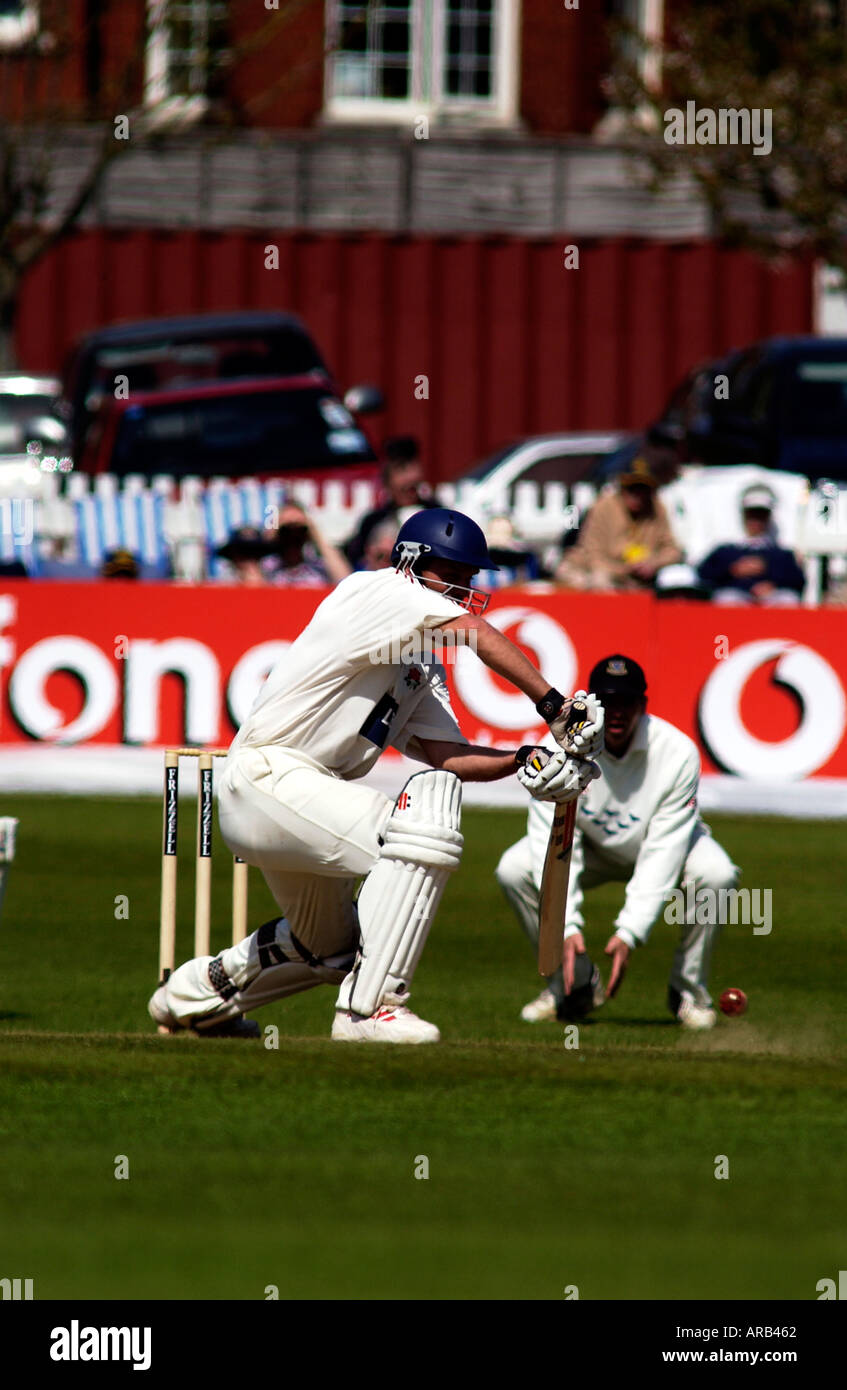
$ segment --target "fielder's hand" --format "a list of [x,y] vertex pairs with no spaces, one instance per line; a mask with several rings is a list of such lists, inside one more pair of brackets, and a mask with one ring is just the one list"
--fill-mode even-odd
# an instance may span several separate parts
[[576,799],[594,779],[600,776],[600,769],[595,763],[579,758],[571,758],[561,749],[552,754],[543,748],[534,749],[517,773],[518,779],[534,799],[558,802],[566,802]]
[[629,946],[617,935],[613,935],[605,948],[605,954],[611,957],[612,965],[607,991],[607,997],[613,997],[622,982],[627,969],[630,952]]
[[[604,750],[604,709],[598,698],[583,691],[576,691],[572,701],[566,701],[561,711],[550,724],[551,733],[562,748],[573,756],[589,760]],[[568,721],[573,700],[584,700],[587,707],[587,719],[582,724],[569,728]]]
[[571,936],[565,937],[563,947],[563,977],[564,991],[566,996],[570,994],[573,988],[575,971],[575,961],[577,955],[585,954],[585,946],[584,939],[581,933],[577,932]]

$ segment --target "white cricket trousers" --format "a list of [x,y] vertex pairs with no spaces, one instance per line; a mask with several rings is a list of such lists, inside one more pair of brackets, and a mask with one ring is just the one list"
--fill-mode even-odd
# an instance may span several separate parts
[[[321,983],[341,983],[351,966],[358,933],[354,901],[357,882],[371,871],[379,855],[379,837],[393,809],[393,800],[372,788],[333,777],[300,753],[269,747],[238,749],[225,760],[218,782],[218,812],[221,835],[229,850],[260,869],[284,919],[272,940],[261,943],[258,932],[220,954],[221,967],[237,992],[226,1001],[209,983],[209,966],[214,957],[199,957],[180,966],[167,981],[168,1008],[183,1024],[212,1015],[224,1018]],[[316,969],[297,957],[304,952],[325,964]],[[275,963],[278,950],[297,963]],[[300,951],[292,947],[292,934]]]
[[[541,834],[540,818],[530,818],[528,835],[507,849],[497,865],[496,877],[533,945],[537,945],[540,886],[548,833]],[[697,1004],[707,1007],[711,1004],[708,981],[712,950],[720,928],[718,924],[687,919],[681,930],[679,943],[673,957],[669,980],[669,994],[690,993]],[[691,881],[696,892],[705,887],[716,891],[735,886],[738,871],[726,852],[712,837],[707,827],[701,821],[695,830],[680,881],[683,888]],[[585,891],[611,881],[626,882],[632,876],[632,866],[623,866],[604,856],[583,836],[583,870],[572,874],[569,884],[566,923],[583,930],[582,906]],[[547,983],[558,1002],[565,997],[561,969]]]

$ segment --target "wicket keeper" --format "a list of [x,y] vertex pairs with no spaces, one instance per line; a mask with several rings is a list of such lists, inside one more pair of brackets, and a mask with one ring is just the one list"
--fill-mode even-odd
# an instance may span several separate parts
[[[647,943],[655,921],[675,887],[692,881],[696,891],[731,889],[739,872],[700,817],[696,806],[701,758],[694,742],[667,721],[647,713],[647,682],[641,666],[626,655],[614,654],[600,660],[590,674],[589,691],[602,702],[605,713],[605,750],[596,756],[603,777],[588,786],[578,805],[566,911],[564,968],[551,977],[542,993],[521,1011],[525,1022],[570,1018],[568,999],[575,982],[598,1007],[604,997],[598,978],[584,982],[579,976],[585,953],[583,905],[585,891],[608,881],[626,881],[625,899],[605,949],[612,966],[606,994],[613,997],[622,982],[633,952]],[[697,922],[689,912],[672,962],[667,999],[671,1013],[688,1029],[705,1029],[717,1022],[708,987],[709,960],[720,925],[715,914],[710,922]],[[496,877],[531,941],[537,943],[540,883],[553,814],[552,806],[531,802],[526,836],[504,852],[496,870]]]

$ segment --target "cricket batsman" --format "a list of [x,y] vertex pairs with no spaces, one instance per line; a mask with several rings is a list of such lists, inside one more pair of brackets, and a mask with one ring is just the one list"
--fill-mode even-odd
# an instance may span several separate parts
[[[218,784],[220,830],[230,850],[261,870],[281,913],[235,947],[183,963],[156,989],[148,1008],[153,1019],[167,1029],[258,1037],[258,1027],[241,1016],[262,1005],[323,983],[339,986],[331,1037],[340,1041],[420,1044],[439,1041],[439,1030],[408,1008],[412,981],[446,882],[461,860],[461,782],[497,780],[516,773],[533,798],[573,800],[599,773],[592,758],[602,746],[603,709],[593,698],[579,731],[568,730],[570,703],[506,637],[482,618],[488,596],[470,585],[476,571],[493,567],[481,528],[460,512],[435,507],[412,515],[397,535],[390,569],[357,572],[340,582],[273,669],[229,750]],[[531,698],[559,748],[521,767],[527,749],[506,751],[468,745],[450,706],[440,648],[461,642],[473,645],[480,660]],[[396,802],[359,782],[388,745],[422,762],[427,769],[411,776]]]
[[[585,891],[608,881],[626,882],[625,900],[604,951],[612,964],[607,993],[611,998],[620,986],[633,952],[647,944],[654,922],[678,884],[692,882],[696,893],[705,888],[718,892],[735,886],[738,870],[697,813],[700,755],[694,742],[668,722],[646,712],[647,679],[640,665],[629,657],[614,653],[598,662],[590,674],[589,691],[602,702],[605,713],[605,750],[596,757],[603,776],[579,800],[567,898],[563,970],[551,977],[545,990],[521,1011],[526,1022],[571,1018],[569,998],[574,988],[589,999],[585,1012],[604,1001],[598,973],[586,981],[583,905]],[[708,1029],[717,1021],[707,984],[711,953],[720,925],[715,914],[687,914],[670,971],[667,1006],[685,1028]],[[504,852],[496,870],[497,879],[532,942],[537,942],[540,886],[553,809],[536,801],[530,803],[526,836]]]

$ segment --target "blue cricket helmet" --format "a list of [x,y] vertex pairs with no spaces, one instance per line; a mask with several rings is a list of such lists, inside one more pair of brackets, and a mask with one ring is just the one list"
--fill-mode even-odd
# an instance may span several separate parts
[[461,564],[472,566],[473,571],[499,569],[490,556],[483,531],[471,518],[460,512],[445,508],[429,508],[416,513],[403,525],[397,536],[391,556],[392,565],[405,567],[415,571],[419,561],[426,555],[451,560]]

